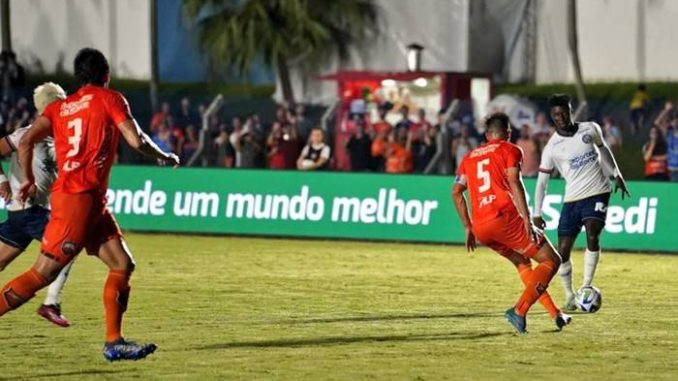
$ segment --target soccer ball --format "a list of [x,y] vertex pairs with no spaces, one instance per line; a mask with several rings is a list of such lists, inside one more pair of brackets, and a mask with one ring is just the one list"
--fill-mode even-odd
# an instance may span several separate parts
[[583,286],[577,293],[576,298],[576,302],[581,311],[588,313],[593,313],[599,310],[602,305],[602,295],[599,289],[595,287],[591,286]]

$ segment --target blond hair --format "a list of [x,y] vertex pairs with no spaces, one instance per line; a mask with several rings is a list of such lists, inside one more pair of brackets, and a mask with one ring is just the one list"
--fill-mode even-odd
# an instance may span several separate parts
[[56,100],[62,100],[66,98],[66,94],[62,87],[55,83],[51,82],[47,82],[35,88],[33,97],[35,106],[38,112],[38,114],[42,114],[46,107],[51,103]]

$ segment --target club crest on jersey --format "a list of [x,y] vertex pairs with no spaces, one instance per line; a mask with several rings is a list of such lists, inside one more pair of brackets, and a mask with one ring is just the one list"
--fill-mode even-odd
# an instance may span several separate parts
[[586,144],[590,144],[593,140],[593,138],[590,134],[586,133],[582,136],[582,141]]
[[481,197],[479,205],[480,209],[481,208],[485,206],[491,205],[496,198],[496,196],[494,195],[490,195],[482,197]]

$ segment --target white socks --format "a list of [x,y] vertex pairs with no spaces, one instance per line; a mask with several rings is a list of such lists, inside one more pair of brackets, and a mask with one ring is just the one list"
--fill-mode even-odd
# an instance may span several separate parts
[[596,251],[591,251],[586,248],[584,256],[584,271],[583,286],[591,286],[596,269],[599,259],[600,254],[600,250]]
[[563,286],[565,290],[566,297],[569,298],[574,295],[574,291],[572,288],[572,265],[571,261],[562,263],[559,269],[559,273]]
[[47,292],[43,305],[52,305],[59,304],[60,300],[61,292],[64,286],[70,270],[75,260],[73,260],[64,267],[56,279],[50,285]]

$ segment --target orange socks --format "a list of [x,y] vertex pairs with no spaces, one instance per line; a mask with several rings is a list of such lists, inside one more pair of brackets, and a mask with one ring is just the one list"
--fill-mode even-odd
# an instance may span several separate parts
[[1,316],[8,312],[17,308],[35,296],[35,293],[39,290],[48,285],[48,280],[32,267],[30,269],[6,284],[0,292],[0,316]]
[[528,277],[528,281],[525,290],[518,301],[515,307],[517,314],[521,316],[525,316],[530,307],[535,303],[546,290],[551,280],[555,274],[557,268],[556,264],[551,261],[544,261],[537,266]]
[[121,338],[122,317],[127,308],[127,304],[130,291],[129,282],[130,272],[123,270],[110,270],[104,288],[103,298],[105,310],[106,322],[106,342],[112,342]]
[[[539,297],[539,301],[544,307],[552,318],[556,318],[560,311],[553,301],[547,290]],[[518,269],[519,275],[524,285],[527,286],[529,282],[530,277],[532,273],[532,266],[522,265]]]

